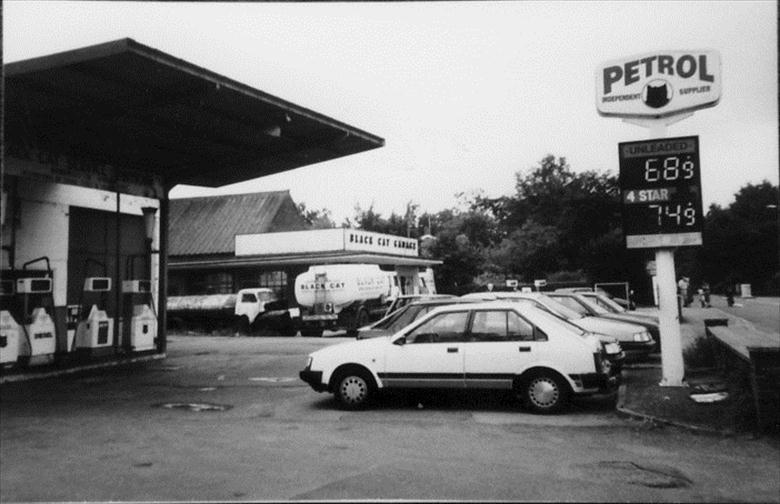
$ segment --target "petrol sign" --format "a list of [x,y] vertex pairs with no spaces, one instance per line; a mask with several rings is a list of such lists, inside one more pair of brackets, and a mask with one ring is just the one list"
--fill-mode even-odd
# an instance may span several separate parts
[[720,54],[713,50],[698,50],[694,51],[660,51],[628,57],[603,63],[596,69],[596,104],[598,113],[605,116],[659,118],[716,105],[720,98],[721,88]]
[[623,226],[627,248],[657,248],[702,245],[703,216],[701,191],[698,136],[691,136],[619,143],[619,182],[622,200]]

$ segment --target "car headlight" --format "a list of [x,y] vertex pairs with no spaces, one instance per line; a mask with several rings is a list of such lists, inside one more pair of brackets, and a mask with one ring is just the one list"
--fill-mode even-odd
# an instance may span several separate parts
[[642,332],[635,333],[633,336],[635,342],[644,342],[649,341],[652,339],[650,334],[646,331],[642,331]]
[[619,344],[617,343],[606,343],[604,347],[607,354],[611,355],[615,354],[619,354],[621,352],[621,348]]

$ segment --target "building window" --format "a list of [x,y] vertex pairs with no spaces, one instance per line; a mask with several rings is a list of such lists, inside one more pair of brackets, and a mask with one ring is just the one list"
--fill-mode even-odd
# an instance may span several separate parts
[[212,273],[204,276],[203,280],[201,284],[202,288],[196,289],[200,292],[205,292],[205,294],[229,294],[234,292],[232,274],[228,273]]
[[287,289],[287,275],[285,271],[265,271],[258,274],[257,279],[257,286],[271,289],[281,298],[286,297]]

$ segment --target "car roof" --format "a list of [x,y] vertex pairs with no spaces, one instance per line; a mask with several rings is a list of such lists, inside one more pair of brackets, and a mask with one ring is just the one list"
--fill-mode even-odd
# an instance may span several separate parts
[[432,294],[405,294],[397,296],[400,299],[425,299],[429,298],[433,299],[442,298],[440,299],[447,298],[452,298],[457,297],[451,294]]
[[498,292],[495,291],[491,292],[481,292],[471,293],[461,296],[461,299],[474,299],[493,300],[497,300],[500,298],[508,299],[517,298],[526,298],[530,299],[537,298],[544,294],[539,292],[530,292],[508,291],[500,291]]
[[517,309],[518,307],[523,305],[510,301],[495,300],[485,301],[471,301],[467,300],[463,303],[452,303],[443,305],[434,311],[438,313],[449,311],[454,311],[467,309],[469,310],[492,309]]
[[425,299],[421,299],[410,303],[405,306],[434,305],[443,305],[463,303],[471,303],[478,302],[481,300],[465,298],[459,298],[454,296],[452,297],[443,298]]

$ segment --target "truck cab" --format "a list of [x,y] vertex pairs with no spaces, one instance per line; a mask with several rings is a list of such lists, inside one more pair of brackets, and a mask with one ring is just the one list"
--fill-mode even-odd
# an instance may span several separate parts
[[279,299],[273,290],[268,288],[246,288],[238,291],[235,304],[234,312],[238,325],[239,331],[248,329],[255,321],[258,317],[266,312],[266,304],[274,302]]

